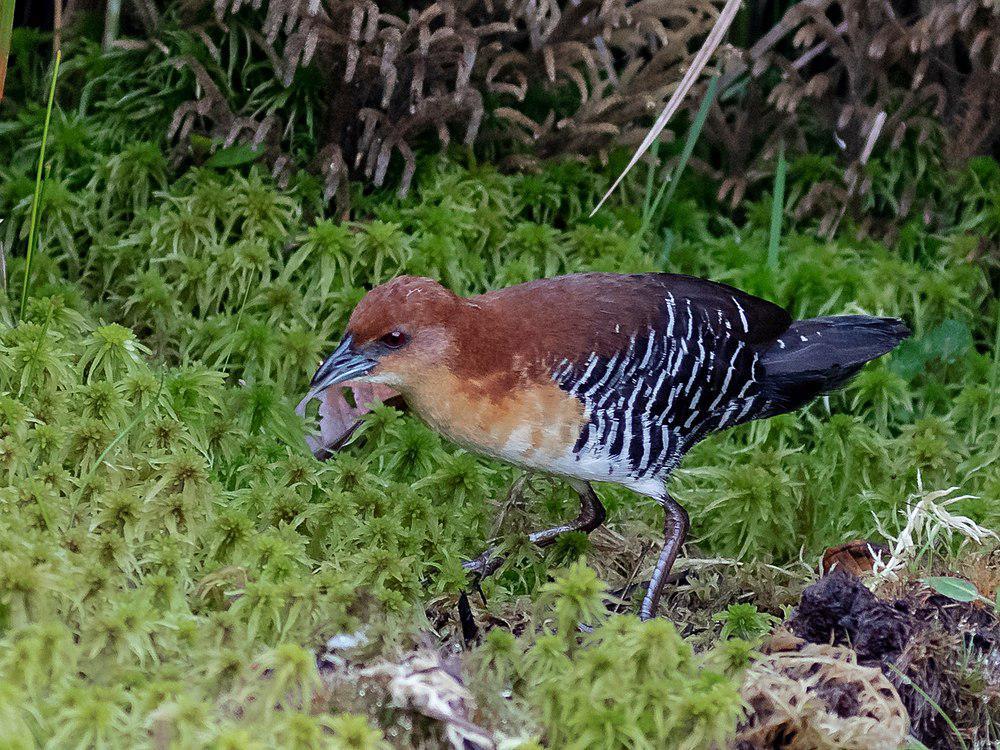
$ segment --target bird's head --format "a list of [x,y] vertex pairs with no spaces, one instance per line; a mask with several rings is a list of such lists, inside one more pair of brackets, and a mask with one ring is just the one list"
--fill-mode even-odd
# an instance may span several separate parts
[[318,395],[330,387],[349,380],[385,384],[405,394],[413,380],[428,372],[429,366],[444,364],[452,343],[448,325],[464,301],[434,280],[410,276],[401,276],[371,290],[358,304],[351,315],[342,341],[320,366],[312,379],[310,396]]

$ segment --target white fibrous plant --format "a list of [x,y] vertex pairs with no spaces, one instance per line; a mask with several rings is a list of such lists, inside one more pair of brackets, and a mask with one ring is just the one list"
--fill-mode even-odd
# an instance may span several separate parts
[[918,474],[918,491],[910,497],[903,515],[905,522],[901,530],[894,534],[886,529],[876,518],[876,524],[879,531],[889,542],[889,555],[887,560],[876,553],[873,569],[873,586],[885,581],[899,580],[899,573],[926,551],[951,542],[957,535],[980,546],[991,539],[1000,540],[996,533],[978,524],[968,517],[951,512],[949,508],[961,501],[975,498],[970,495],[954,495],[958,487],[929,491],[925,491]]

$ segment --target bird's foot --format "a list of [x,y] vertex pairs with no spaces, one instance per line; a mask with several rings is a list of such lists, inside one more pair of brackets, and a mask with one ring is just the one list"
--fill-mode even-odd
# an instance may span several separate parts
[[486,563],[482,555],[472,560],[463,561],[462,566],[465,571],[481,576]]
[[502,565],[504,560],[503,556],[499,555],[495,547],[491,547],[475,558],[462,563],[464,569],[474,575],[478,586],[478,581],[493,574]]
[[493,550],[488,550],[473,560],[464,562],[463,566],[471,575],[471,585],[460,593],[458,604],[459,621],[464,642],[466,647],[473,645],[478,640],[479,630],[469,600],[469,593],[478,593],[483,605],[487,604],[486,598],[481,586],[482,579],[492,572],[489,564],[491,560],[490,554]]

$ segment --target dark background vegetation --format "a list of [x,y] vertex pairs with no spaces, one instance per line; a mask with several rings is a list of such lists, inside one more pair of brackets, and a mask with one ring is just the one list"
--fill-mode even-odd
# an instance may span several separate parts
[[[377,23],[365,3],[123,2],[117,19],[104,3],[78,2],[62,9],[61,63],[48,134],[44,136],[53,47],[51,4],[20,2],[0,120],[0,242],[5,264],[0,340],[0,726],[22,746],[339,747],[440,746],[461,722],[517,746],[720,747],[747,736],[740,696],[763,639],[796,602],[825,548],[854,538],[893,542],[908,518],[925,518],[888,589],[898,595],[927,573],[960,573],[992,600],[999,584],[989,534],[1000,530],[1000,310],[996,294],[1000,256],[1000,16],[984,2],[814,2],[749,4],[659,144],[596,215],[589,215],[657,114],[717,16],[721,2],[557,3],[561,17],[528,3],[382,4]],[[632,589],[648,575],[662,527],[659,508],[617,487],[600,487],[610,524],[591,538],[571,534],[543,554],[525,544],[525,533],[573,515],[573,494],[557,482],[534,476],[511,494],[514,470],[462,452],[391,407],[376,407],[345,451],[322,463],[305,450],[305,426],[292,410],[364,290],[402,272],[433,276],[461,294],[582,270],[683,272],[722,280],[786,305],[796,317],[857,311],[905,318],[915,336],[841,392],[800,412],[728,432],[698,446],[672,480],[672,490],[691,512],[694,529],[663,619],[642,625],[630,615]],[[918,643],[881,671],[918,707],[911,735],[931,747],[986,747],[997,738],[998,698],[988,650],[932,620]],[[454,606],[467,581],[460,564],[494,537],[507,546],[510,560],[474,602],[483,642],[463,643]],[[392,686],[413,685],[414,659],[432,674],[461,674],[454,717],[435,721],[391,703]],[[945,513],[966,518],[988,544],[973,545]],[[703,122],[697,116],[713,75],[721,84]],[[46,142],[36,221],[31,217],[42,140]],[[942,711],[933,711],[904,681],[916,681]],[[464,648],[458,668],[441,658]]]

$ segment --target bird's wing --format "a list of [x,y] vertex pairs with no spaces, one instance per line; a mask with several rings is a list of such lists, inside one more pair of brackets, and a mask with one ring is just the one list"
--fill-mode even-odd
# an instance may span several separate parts
[[792,321],[790,314],[778,305],[725,284],[695,277],[677,274],[647,274],[650,285],[664,290],[664,296],[671,293],[675,298],[689,301],[696,314],[724,325],[728,321],[731,325],[731,335],[750,344],[770,343],[788,329]]
[[[589,275],[552,280],[565,288],[535,296],[563,306],[562,324],[553,320],[547,331],[552,362],[550,374],[560,387],[585,405],[588,419],[573,450],[581,454],[598,454],[624,465],[635,477],[655,476],[673,466],[691,445],[706,434],[751,419],[761,405],[760,390],[762,375],[757,348],[773,340],[788,328],[790,317],[782,308],[728,286],[690,277],[665,274],[650,274],[630,277]],[[560,335],[570,343],[558,357]],[[575,316],[564,311],[576,309]]]
[[[627,346],[631,338],[650,329],[671,329],[671,311],[691,309],[697,319],[704,319],[727,329],[732,337],[754,345],[772,342],[790,326],[791,319],[787,311],[777,305],[727,285],[685,275],[656,273],[627,275],[600,273],[587,273],[538,280],[488,293],[471,299],[470,303],[498,313],[489,324],[494,332],[500,327],[504,345],[514,348],[536,347],[540,353],[550,352],[578,356],[596,352],[606,357]],[[676,317],[670,335],[680,334]]]

